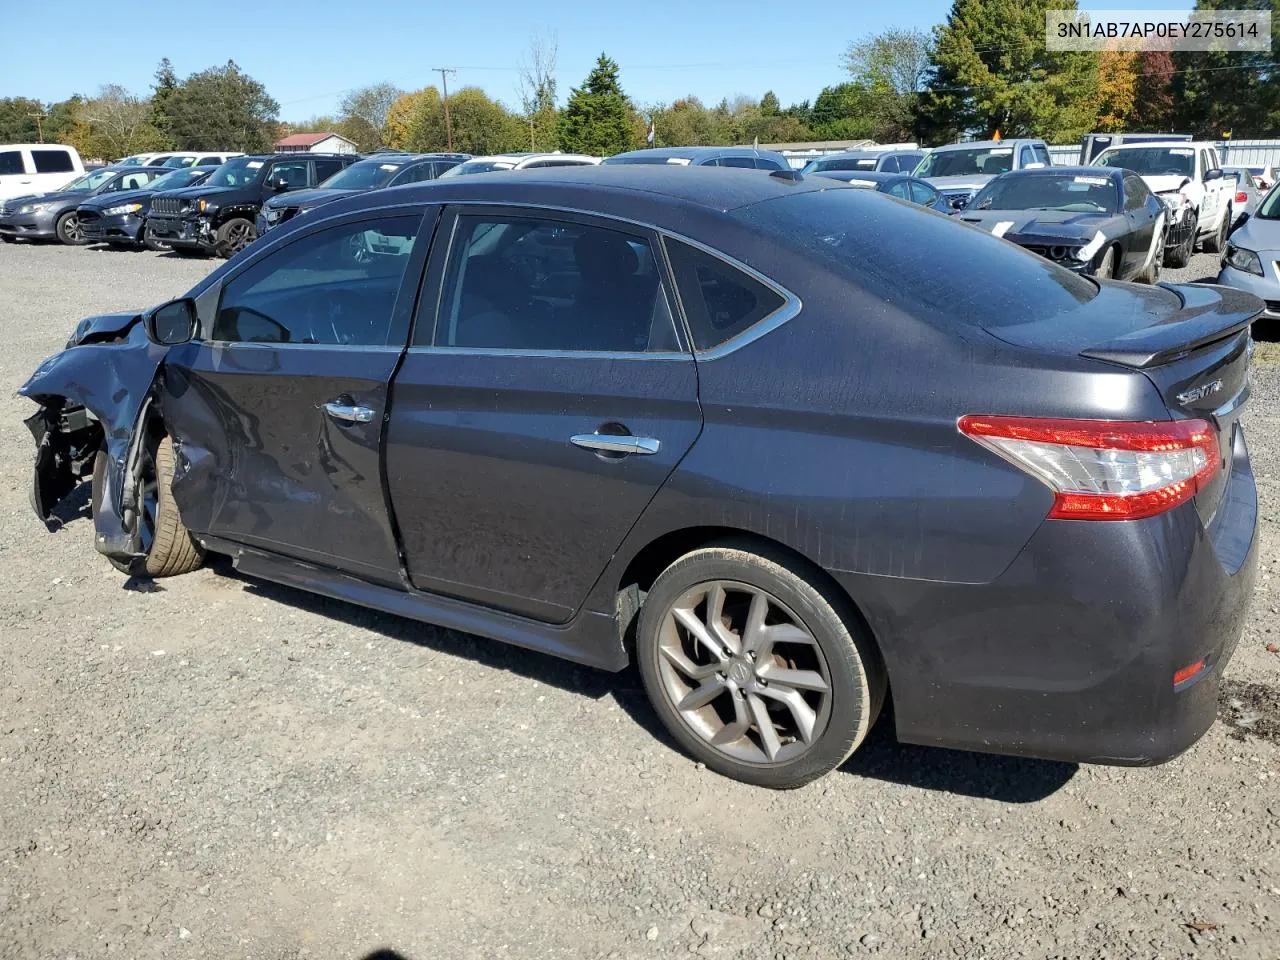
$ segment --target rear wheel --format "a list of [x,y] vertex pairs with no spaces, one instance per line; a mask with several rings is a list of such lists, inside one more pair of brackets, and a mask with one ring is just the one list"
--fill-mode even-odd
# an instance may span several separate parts
[[861,744],[879,712],[886,685],[877,653],[842,600],[821,582],[821,574],[747,544],[729,541],[685,554],[660,575],[648,593],[640,613],[636,654],[646,691],[664,725],[688,752],[721,774],[752,784],[776,788],[796,788],[838,767]]
[[226,258],[232,257],[250,243],[257,238],[257,230],[253,223],[243,218],[232,218],[219,227],[216,234],[215,251],[219,257]]
[[84,245],[87,241],[80,226],[77,214],[73,210],[61,215],[56,222],[56,233],[60,242],[67,245]]
[[1206,238],[1203,245],[1204,251],[1210,253],[1219,253],[1224,250],[1231,223],[1231,209],[1229,205],[1225,210],[1221,223],[1212,237]]
[[[145,555],[128,561],[108,559],[116,569],[135,577],[154,578],[173,576],[193,571],[202,565],[204,553],[182,522],[170,491],[174,470],[174,453],[171,439],[165,436],[142,454],[136,493],[141,529],[141,544]],[[96,515],[105,493],[105,472],[108,454],[105,449],[99,451],[95,459],[91,495],[92,510]]]

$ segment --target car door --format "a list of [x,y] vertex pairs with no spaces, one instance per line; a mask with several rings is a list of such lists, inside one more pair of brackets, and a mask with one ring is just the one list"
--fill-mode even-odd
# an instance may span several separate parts
[[180,465],[171,488],[185,522],[193,532],[298,558],[392,585],[401,585],[399,557],[383,490],[380,450],[390,377],[402,353],[437,207],[353,214],[300,233],[233,271],[201,304],[201,339],[171,351],[166,360],[162,403],[167,427],[178,445]]
[[75,178],[77,171],[70,153],[65,147],[52,146],[38,146],[27,148],[31,164],[30,168],[33,172],[32,192],[54,192]]
[[310,160],[304,157],[296,159],[284,159],[275,161],[263,181],[263,201],[275,194],[304,188],[315,183],[310,179],[313,175],[310,165]]
[[447,209],[433,252],[413,340],[393,383],[394,402],[387,433],[386,472],[409,577],[416,588],[481,603],[548,622],[566,622],[577,611],[616,549],[695,439],[702,425],[694,360],[675,324],[669,281],[653,235],[644,228],[579,214],[499,206]]
[[0,151],[0,200],[33,192],[33,177],[28,171],[28,161],[22,148],[14,148]]
[[1156,241],[1156,216],[1153,212],[1153,205],[1148,202],[1152,195],[1140,177],[1127,173],[1123,178],[1124,186],[1124,201],[1123,210],[1128,226],[1128,237],[1123,246],[1123,264],[1122,279],[1129,279],[1143,269],[1153,254]]
[[1210,180],[1204,180],[1205,175],[1217,166],[1215,160],[1207,149],[1201,148],[1198,152],[1200,167],[1199,173],[1203,186],[1203,196],[1199,222],[1200,230],[1209,234],[1216,226],[1223,211],[1224,178],[1220,177]]

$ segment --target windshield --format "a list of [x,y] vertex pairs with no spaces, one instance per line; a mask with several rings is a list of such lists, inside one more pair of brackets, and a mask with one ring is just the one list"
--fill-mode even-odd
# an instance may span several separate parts
[[811,162],[805,170],[809,172],[844,170],[875,170],[878,157],[850,157],[826,159],[818,159]]
[[370,189],[382,186],[400,170],[403,164],[372,159],[355,163],[334,174],[320,184],[323,189]]
[[918,177],[939,177],[981,175],[993,175],[1008,172],[1012,169],[1013,147],[988,146],[979,148],[935,151],[925,158],[913,173]]
[[120,173],[119,169],[105,168],[84,175],[72,181],[60,189],[64,192],[84,192],[95,190]]
[[1015,175],[993,181],[983,188],[965,210],[1057,210],[1086,213],[1116,213],[1119,209],[1118,191],[1110,177],[1102,176],[1035,175],[1031,176]]
[[205,182],[205,186],[218,187],[243,187],[257,182],[263,174],[264,161],[250,158],[236,158],[225,163]]
[[1105,151],[1094,160],[1094,165],[1129,169],[1141,175],[1153,176],[1174,175],[1194,177],[1194,152],[1193,148],[1173,147],[1143,147],[1145,148],[1115,149]]
[[157,191],[178,189],[197,184],[203,181],[210,173],[209,169],[195,168],[187,168],[168,173],[155,180],[149,185],[149,189]]
[[512,161],[502,161],[487,159],[475,159],[463,163],[448,170],[440,176],[449,177],[483,173],[513,169],[514,165]]

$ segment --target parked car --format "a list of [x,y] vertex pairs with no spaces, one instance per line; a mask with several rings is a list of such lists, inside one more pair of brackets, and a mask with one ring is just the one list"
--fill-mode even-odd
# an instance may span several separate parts
[[1264,316],[1274,333],[1276,321],[1280,321],[1280,221],[1280,187],[1273,187],[1260,203],[1256,211],[1247,217],[1242,225],[1233,230],[1226,244],[1221,269],[1216,282],[1256,295],[1265,301],[1266,309]]
[[599,158],[585,155],[568,154],[558,153],[518,153],[471,158],[439,174],[440,177],[451,177],[504,171],[536,169],[565,166],[582,166],[595,165],[601,162]]
[[[27,422],[38,444],[32,503],[45,519],[82,478],[90,480],[95,546],[121,569],[146,578],[196,569],[207,551],[229,554],[240,572],[617,671],[634,656],[653,707],[677,743],[714,770],[752,783],[791,788],[837,767],[865,738],[890,690],[898,740],[1077,761],[1149,765],[1186,750],[1215,720],[1220,681],[1245,620],[1259,549],[1257,496],[1241,424],[1257,298],[1225,287],[1100,284],[946,218],[820,177],[726,171],[705,178],[649,165],[458,177],[344,198],[269,236],[199,282],[186,296],[148,311],[88,318],[19,391],[39,405]],[[495,712],[495,743],[512,717]]]
[[228,161],[199,186],[157,194],[152,198],[146,221],[146,230],[156,243],[166,244],[179,251],[199,251],[229,258],[257,238],[256,220],[262,204],[274,195],[315,186],[360,158],[353,155],[293,153],[237,157]]
[[1170,214],[1165,241],[1165,265],[1182,268],[1188,263],[1196,245],[1202,242],[1205,252],[1221,253],[1234,218],[1232,212],[1233,184],[1224,179],[1216,147],[1208,142],[1187,142],[1172,144],[1123,144],[1104,151],[1094,160],[1094,166],[1126,168],[1139,174],[1150,189],[1168,206]]
[[923,180],[906,174],[870,171],[833,170],[819,172],[814,175],[840,181],[852,187],[871,189],[947,214],[952,214],[954,210],[939,191]]
[[954,209],[962,209],[983,186],[996,176],[1014,170],[1044,168],[1052,165],[1047,146],[1041,139],[1005,139],[951,144],[934,148],[913,171],[914,176],[925,179],[941,192]]
[[314,189],[292,191],[266,200],[255,221],[259,235],[290,220],[297,215],[308,212],[328,202],[368,190],[402,185],[434,179],[469,159],[469,155],[444,153],[418,154],[383,152],[375,156],[358,161],[335,174]]
[[773,170],[787,170],[791,169],[786,157],[779,153],[748,147],[666,147],[643,149],[621,153],[603,159],[601,163],[606,165],[627,164],[666,164],[688,166],[717,166],[739,168]]
[[86,171],[77,151],[71,147],[54,144],[9,144],[0,146],[0,201],[13,197],[44,193],[59,189]]
[[1135,133],[1091,133],[1083,136],[1081,140],[1081,149],[1078,161],[1078,165],[1091,165],[1094,159],[1105,149],[1123,144],[1162,142],[1190,142],[1193,138],[1191,134]]
[[230,159],[237,157],[244,156],[243,152],[223,152],[208,153],[201,152],[191,153],[182,153],[170,155],[161,163],[154,164],[169,168],[180,168],[192,166],[220,165]]
[[1242,214],[1253,215],[1265,191],[1260,188],[1247,167],[1227,166],[1222,168],[1224,178],[1236,180],[1232,204],[1233,226]]
[[80,230],[85,242],[125,246],[144,245],[153,250],[168,249],[165,245],[148,236],[144,226],[151,199],[156,193],[196,186],[202,183],[217,169],[216,165],[187,167],[179,169],[145,168],[147,173],[158,169],[158,176],[149,183],[136,189],[104,194],[84,200],[75,208]]
[[861,150],[830,154],[810,160],[800,171],[804,174],[824,173],[832,171],[855,171],[896,173],[900,172],[911,174],[928,151],[922,150],[882,150]]
[[81,245],[88,242],[79,224],[77,207],[90,197],[108,197],[142,188],[164,175],[166,171],[156,168],[130,166],[126,167],[107,167],[87,173],[52,193],[11,198],[0,204],[0,240],[56,240],[68,245]]
[[160,156],[169,156],[169,154],[164,154],[153,152],[146,152],[128,156],[112,162],[111,166],[139,166],[146,165],[154,158]]
[[1074,272],[1109,279],[1156,283],[1163,258],[1166,214],[1165,204],[1151,193],[1138,175],[1123,169],[1089,167],[1058,167],[1010,172],[990,181],[959,214],[961,222],[972,224],[1019,245]]

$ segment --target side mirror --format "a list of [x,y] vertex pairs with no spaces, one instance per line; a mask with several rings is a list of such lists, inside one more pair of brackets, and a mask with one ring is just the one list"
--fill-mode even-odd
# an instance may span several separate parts
[[279,178],[271,182],[272,189],[276,192],[283,192],[289,189],[289,182],[283,178]]
[[146,313],[143,318],[144,329],[151,342],[159,345],[170,346],[189,342],[197,333],[198,319],[194,301],[189,298],[180,298],[157,307]]
[[1203,180],[1207,182],[1218,179],[1223,178],[1223,171],[1219,168],[1215,168],[1208,170],[1204,173]]
[[1237,216],[1231,229],[1233,230],[1245,224],[1250,219],[1251,215],[1248,211],[1243,211]]

